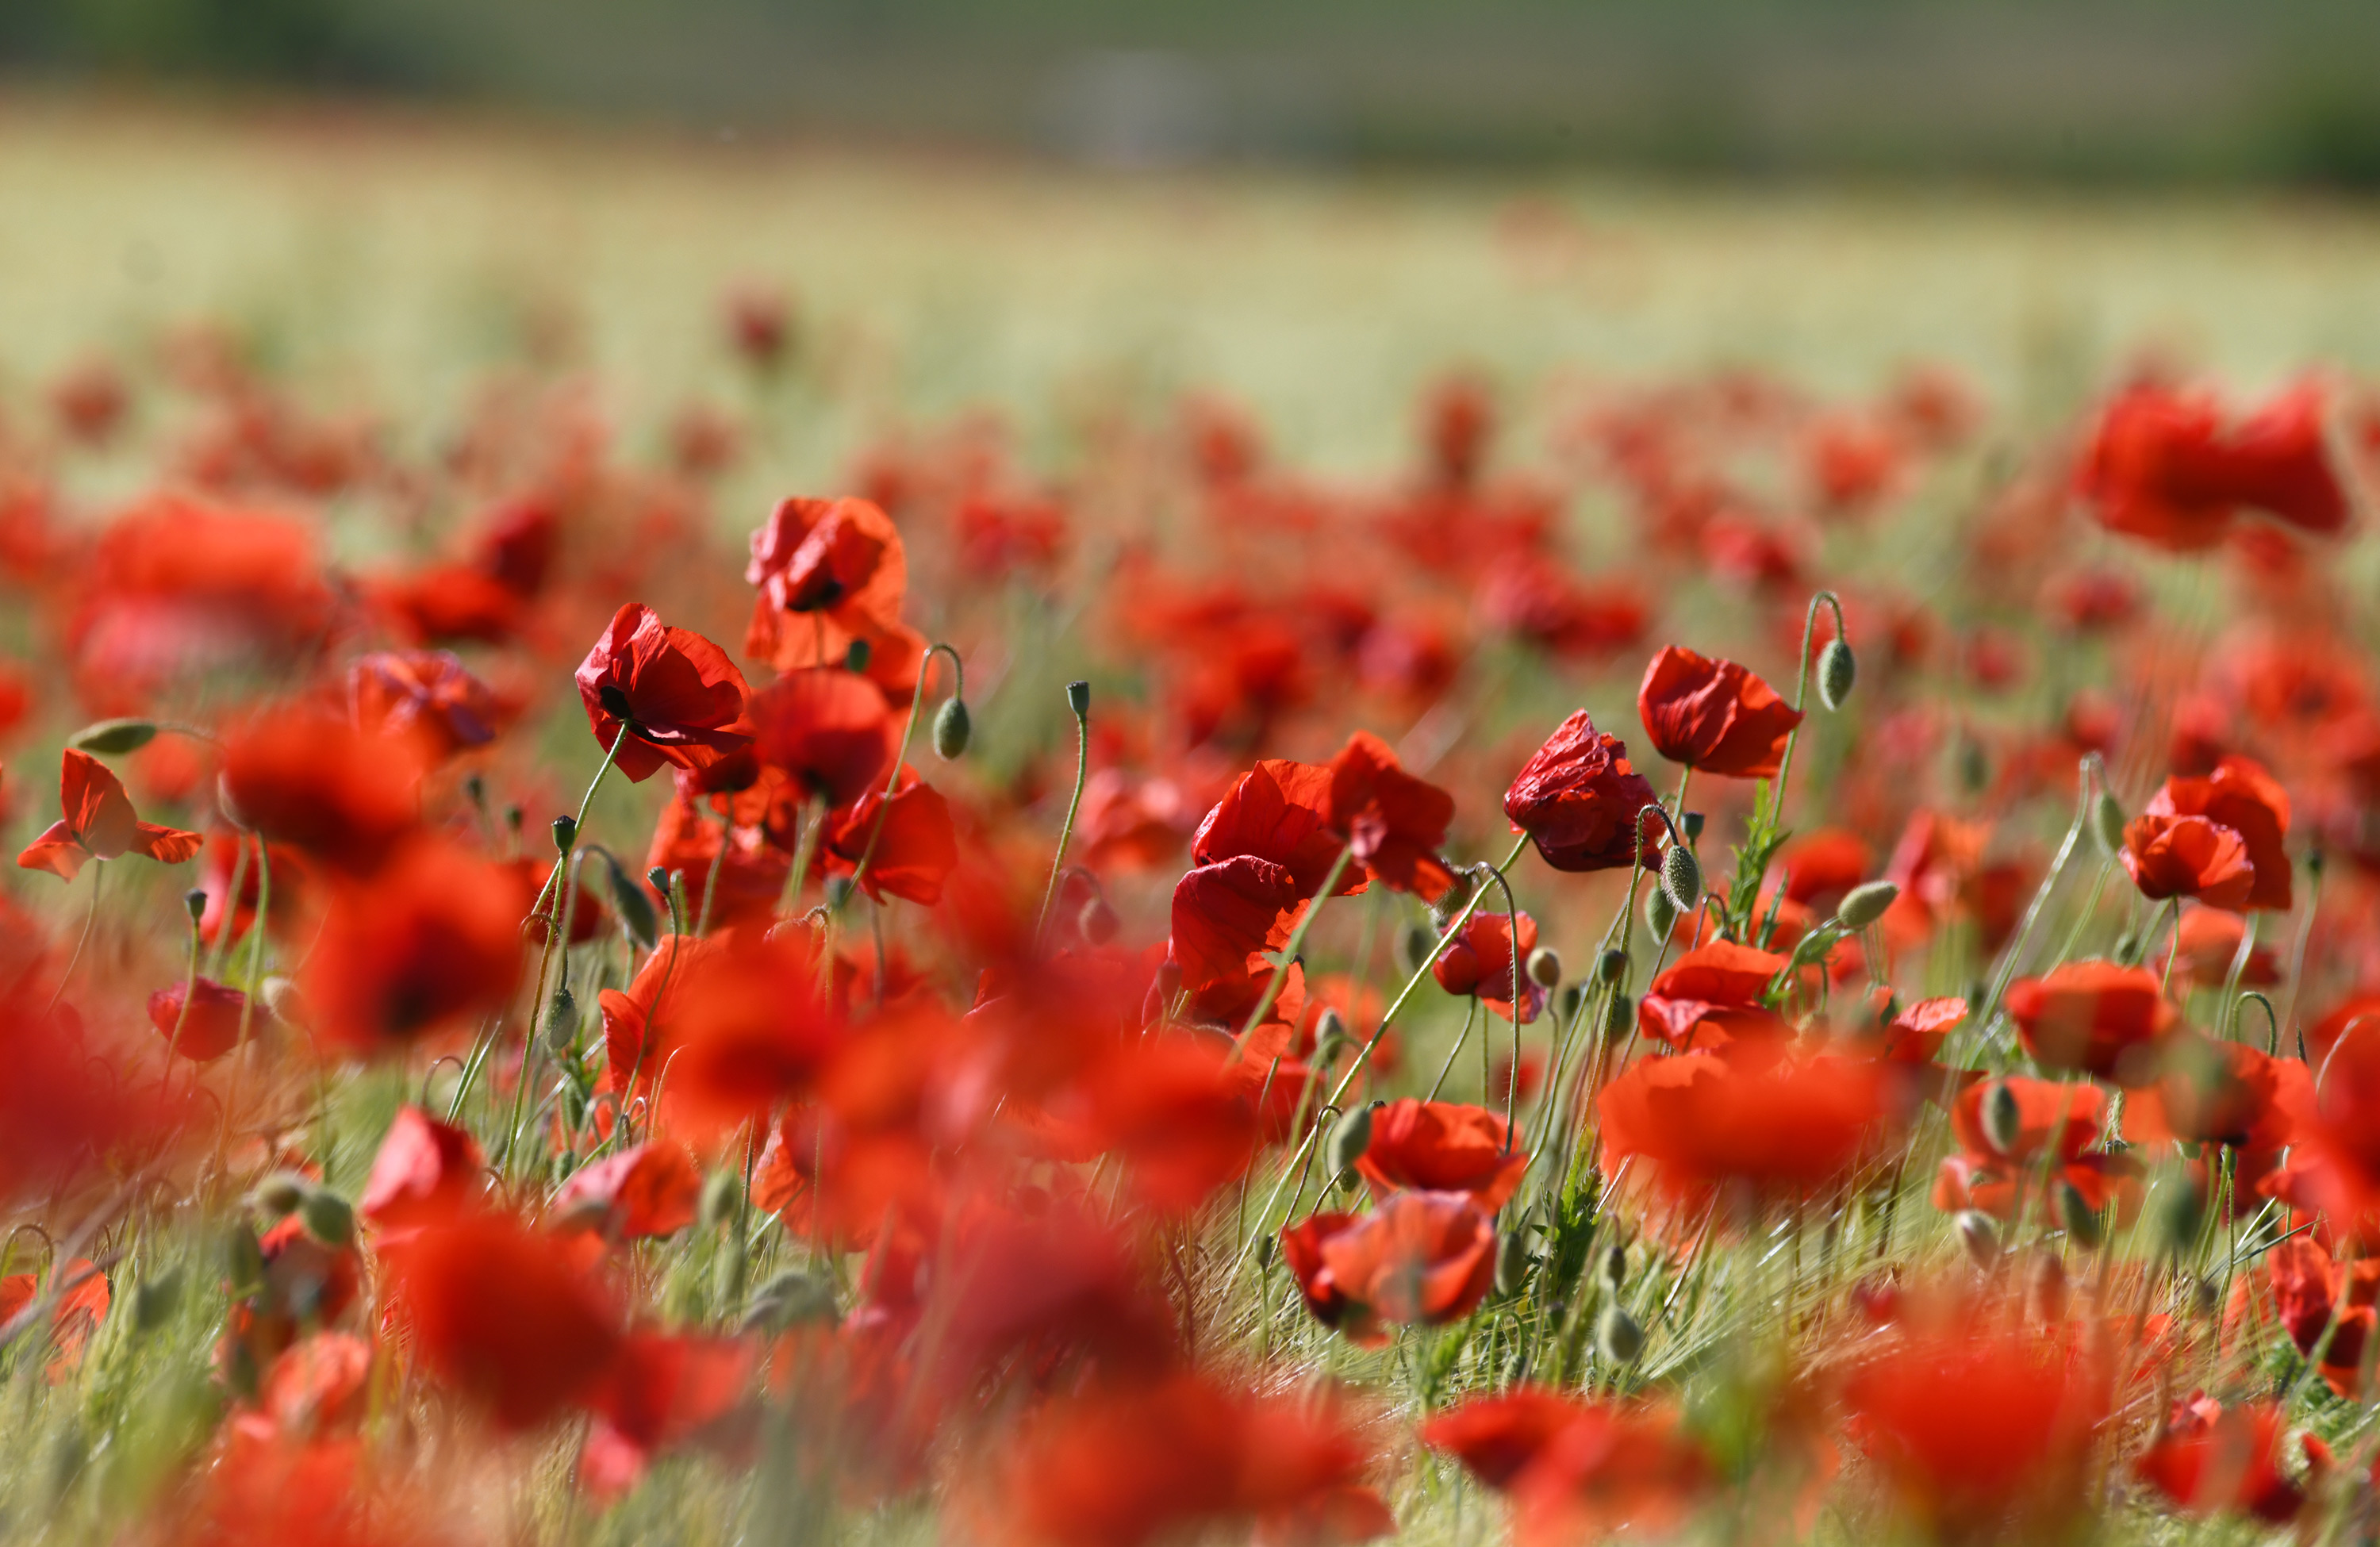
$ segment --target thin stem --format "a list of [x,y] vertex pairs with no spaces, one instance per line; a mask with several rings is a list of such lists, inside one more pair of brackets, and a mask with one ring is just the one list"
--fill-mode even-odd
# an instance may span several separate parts
[[778,907],[779,913],[789,913],[797,909],[801,891],[821,842],[823,826],[828,814],[828,809],[823,797],[813,797],[808,802],[793,863]]
[[[1840,600],[1833,591],[1821,590],[1813,595],[1805,617],[1804,636],[1801,652],[1794,706],[1797,714],[1806,714],[1816,618],[1822,603],[1833,612],[1837,638],[1848,645],[1847,630]],[[1768,819],[1771,827],[1780,819],[1792,757],[1797,745],[1800,727],[1798,721],[1780,755],[1778,776],[1771,787]]]
[[[913,741],[933,658],[937,652],[949,654],[955,675],[953,697],[965,700],[964,663],[954,647],[941,641],[931,645],[920,660],[917,683],[898,750],[894,756],[868,838],[851,877],[854,892],[868,870],[878,847],[889,817],[890,803],[898,787],[900,774]],[[708,915],[708,898],[706,895],[705,919]]]
[[89,904],[83,926],[75,947],[44,1010],[44,1017],[55,1010],[82,956],[93,931],[98,909],[101,879],[106,860],[94,859],[91,865],[92,881]]
[[235,829],[235,863],[212,952],[209,975],[220,979],[224,969],[224,962],[231,947],[238,904],[245,885],[248,862],[247,834]]
[[1077,768],[1071,798],[1061,832],[1050,878],[1037,920],[1033,939],[1037,952],[1050,910],[1054,904],[1063,869],[1065,857],[1087,778],[1087,698],[1083,709],[1075,713],[1078,735]]
[[1425,1100],[1427,1103],[1436,1102],[1478,1017],[1480,1004],[1477,994],[1466,996],[1466,1013],[1463,1024]]
[[1325,902],[1333,895],[1354,857],[1352,841],[1343,847],[1282,947],[1274,972],[1240,1031],[1239,1041],[1243,1043],[1270,1011],[1284,985],[1291,965],[1298,957],[1307,932]]
[[[584,826],[588,810],[603,778],[613,766],[631,730],[630,725],[623,721],[605,757],[587,788],[573,821],[572,844],[575,848],[578,832]],[[555,891],[557,880],[563,875],[563,866],[557,861],[528,913],[527,919],[533,919],[549,908],[549,894]]]

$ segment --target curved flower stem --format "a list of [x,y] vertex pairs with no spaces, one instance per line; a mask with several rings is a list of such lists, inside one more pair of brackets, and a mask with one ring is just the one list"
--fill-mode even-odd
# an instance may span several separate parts
[[1464,1022],[1438,1075],[1425,1098],[1426,1103],[1436,1102],[1478,1017],[1480,1002],[1476,994],[1466,995],[1466,1013]]
[[[1822,603],[1832,611],[1836,627],[1836,637],[1848,644],[1847,629],[1840,599],[1830,591],[1822,590],[1813,594],[1805,617],[1804,636],[1801,652],[1794,706],[1797,714],[1805,714],[1816,619]],[[1771,827],[1780,819],[1791,761],[1798,740],[1800,726],[1798,723],[1787,739],[1770,797],[1767,822]]]
[[868,841],[851,876],[854,892],[868,868],[887,823],[891,800],[897,790],[901,773],[912,745],[933,658],[937,652],[946,653],[953,664],[955,677],[953,697],[965,700],[965,665],[955,648],[944,642],[935,642],[921,658],[917,683],[900,745],[892,762]]
[[[1635,914],[1638,887],[1648,868],[1643,864],[1645,817],[1648,812],[1660,817],[1673,843],[1682,842],[1681,831],[1667,810],[1657,804],[1647,804],[1637,810],[1634,826],[1636,838],[1629,890],[1620,916],[1620,948],[1624,956],[1630,948]],[[1612,1071],[1612,1078],[1622,1073],[1638,1040],[1638,1029],[1632,1018],[1629,1040]],[[1658,943],[1651,976],[1657,978],[1665,963],[1670,942],[1667,937]],[[1616,986],[1612,991],[1616,994],[1621,991]]]
[[1323,906],[1334,894],[1353,858],[1353,841],[1342,849],[1280,953],[1281,958],[1263,993],[1242,1028],[1237,1040],[1242,1045],[1272,1007],[1285,983],[1291,964],[1299,956],[1307,931]]
[[[1507,1086],[1504,1118],[1506,1129],[1501,1153],[1509,1155],[1513,1148],[1513,1125],[1522,1056],[1522,1024],[1523,966],[1518,935],[1518,908],[1512,891],[1501,871],[1490,871],[1490,877],[1503,893],[1508,917],[1508,951],[1512,978],[1512,1061]],[[1487,1087],[1492,1083],[1492,1074],[1483,1075],[1483,1100],[1492,1099]],[[1483,1071],[1487,1061],[1486,1035],[1483,1031]]]
[[[584,826],[588,810],[603,778],[614,764],[618,753],[631,731],[631,725],[624,720],[603,761],[588,786],[573,821],[572,840],[575,848],[578,830]],[[549,911],[549,894],[555,891],[557,880],[562,876],[564,869],[558,857],[526,919],[534,919],[539,913]],[[549,913],[549,922],[560,910],[555,905]]]
[[1078,734],[1077,768],[1072,795],[1060,835],[1050,878],[1040,907],[1032,940],[1037,954],[1050,911],[1053,906],[1062,873],[1065,857],[1087,778],[1087,697],[1086,693],[1082,708],[1074,710]]
[[824,824],[829,812],[824,798],[813,796],[807,803],[795,856],[777,911],[788,914],[797,909],[800,893],[822,841]]
[[100,884],[106,860],[94,859],[91,868],[92,880],[89,904],[83,926],[69,959],[55,986],[44,1011],[44,1017],[55,1010],[82,956],[92,934],[99,905]]

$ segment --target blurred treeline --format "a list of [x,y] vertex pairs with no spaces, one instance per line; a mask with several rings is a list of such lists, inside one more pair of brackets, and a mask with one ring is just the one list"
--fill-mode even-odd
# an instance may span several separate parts
[[20,79],[369,92],[679,123],[704,132],[1039,146],[1087,160],[1131,164],[1217,160],[1604,164],[1732,175],[1953,172],[2079,179],[2248,179],[2380,187],[2380,2],[2362,0],[0,0],[0,67]]

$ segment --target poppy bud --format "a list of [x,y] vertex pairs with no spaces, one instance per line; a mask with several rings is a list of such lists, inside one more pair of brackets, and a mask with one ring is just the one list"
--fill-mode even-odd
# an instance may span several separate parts
[[1418,923],[1406,925],[1400,938],[1399,954],[1402,966],[1408,974],[1418,973],[1431,958],[1439,937],[1436,932]]
[[1529,1252],[1525,1230],[1516,1229],[1507,1234],[1499,1244],[1495,1273],[1496,1288],[1500,1294],[1516,1295],[1524,1290],[1535,1261]]
[[264,1177],[251,1193],[251,1200],[258,1209],[273,1218],[278,1219],[297,1211],[304,1201],[309,1187],[307,1179],[295,1172],[278,1171]]
[[646,881],[652,890],[666,898],[671,895],[673,877],[671,872],[663,866],[654,865],[646,873]]
[[486,786],[484,775],[476,771],[466,777],[463,787],[468,801],[484,820],[486,813]]
[[2061,1182],[2058,1190],[2059,1208],[2070,1240],[2075,1245],[2086,1250],[2095,1250],[2101,1243],[2103,1233],[2100,1218],[2072,1182]]
[[1437,932],[1443,933],[1462,912],[1476,889],[1476,879],[1467,871],[1457,871],[1453,875],[1450,885],[1432,905],[1432,916]]
[[2221,1288],[2211,1276],[2193,1279],[2192,1298],[2193,1309],[2201,1319],[2213,1319],[2221,1304]]
[[1856,659],[1845,640],[1839,637],[1828,641],[1820,652],[1816,664],[1818,693],[1821,703],[1829,711],[1840,711],[1852,691],[1856,676]]
[[1597,1346],[1603,1358],[1609,1362],[1621,1365],[1631,1364],[1643,1350],[1645,1335],[1640,1324],[1621,1306],[1615,1303],[1607,1307],[1598,1321],[1597,1331]]
[[185,892],[183,899],[187,912],[194,926],[201,920],[208,900],[205,889],[194,887]]
[[1602,1275],[1608,1285],[1616,1294],[1624,1284],[1627,1271],[1627,1254],[1625,1246],[1614,1244],[1603,1254],[1600,1265]]
[[516,804],[507,807],[504,815],[508,832],[517,837],[525,825],[526,814],[524,808]]
[[1565,1024],[1574,1020],[1584,1005],[1589,989],[1586,984],[1574,981],[1562,985],[1556,994],[1554,1005],[1557,1017]]
[[160,731],[156,723],[139,718],[116,718],[100,721],[82,728],[67,739],[67,745],[75,749],[101,756],[113,756],[136,750],[151,742]]
[[872,644],[865,638],[854,638],[846,648],[845,669],[853,674],[864,674],[868,669],[872,658]]
[[1275,1254],[1276,1238],[1269,1234],[1257,1236],[1254,1244],[1254,1253],[1259,1270],[1269,1269]]
[[1663,886],[1655,888],[1649,895],[1645,906],[1645,921],[1656,941],[1667,940],[1676,925],[1679,911]]
[[1067,684],[1066,694],[1068,706],[1078,721],[1087,717],[1090,700],[1090,685],[1086,680],[1077,680]]
[[1605,985],[1624,981],[1629,967],[1628,954],[1615,947],[1606,949],[1599,954],[1596,968],[1596,981]]
[[566,986],[556,990],[551,1000],[546,1018],[545,1034],[548,1048],[557,1054],[566,1053],[576,1037],[578,1021],[575,998]]
[[1349,1171],[1369,1148],[1373,1123],[1371,1108],[1366,1106],[1357,1108],[1342,1116],[1330,1131],[1326,1147],[1325,1162],[1331,1175],[1337,1175]]
[[1683,812],[1680,823],[1688,845],[1698,843],[1706,825],[1706,813],[1698,810]]
[[1082,937],[1092,945],[1103,945],[1113,938],[1119,929],[1119,920],[1115,911],[1103,896],[1094,895],[1086,902],[1078,916],[1077,925]]
[[314,1188],[308,1191],[297,1212],[307,1233],[326,1245],[342,1246],[352,1240],[355,1233],[355,1220],[352,1207],[344,1198],[327,1188]]
[[1526,964],[1526,970],[1529,980],[1539,987],[1549,990],[1559,985],[1562,976],[1562,966],[1560,956],[1552,948],[1541,946],[1529,955]]
[[574,850],[577,831],[576,819],[566,814],[554,818],[552,826],[552,840],[557,853],[566,858]]
[[756,1291],[744,1322],[747,1330],[782,1330],[797,1322],[819,1322],[831,1324],[839,1320],[832,1280],[796,1270],[789,1270],[774,1276]]
[[2168,1249],[2178,1256],[2195,1249],[2205,1213],[2204,1199],[2184,1175],[2160,1211],[2160,1220]]
[[2140,937],[2127,932],[2119,938],[2111,951],[2111,957],[2119,966],[2130,968],[2139,965],[2143,953],[2143,943]]
[[182,1271],[178,1265],[154,1278],[143,1280],[136,1286],[133,1301],[133,1320],[136,1332],[146,1334],[153,1332],[170,1317],[179,1305],[182,1286]]
[[1981,1113],[1983,1130],[1995,1150],[2003,1155],[2015,1154],[2022,1139],[2022,1118],[2020,1102],[2013,1089],[2004,1080],[1995,1080],[1984,1097]]
[[1615,991],[1607,1004],[1603,1029],[1608,1038],[1616,1039],[1630,1029],[1635,1020],[1636,1005],[1633,998],[1625,993]]
[[965,752],[971,739],[971,716],[965,701],[953,696],[942,703],[936,714],[933,725],[933,745],[938,755],[945,761],[954,761]]
[[230,1297],[236,1301],[251,1296],[263,1286],[265,1265],[258,1237],[247,1221],[242,1218],[235,1221],[225,1242],[227,1290]]
[[1980,741],[1966,739],[1961,742],[1958,749],[1958,772],[1961,786],[1969,793],[1979,793],[1986,787],[1990,779],[1990,768],[1985,751]]
[[700,1196],[700,1218],[705,1228],[716,1228],[734,1217],[741,1199],[742,1189],[739,1178],[731,1169],[714,1170],[706,1179]]
[[1838,907],[1838,916],[1841,922],[1854,930],[1864,930],[1880,920],[1898,897],[1898,886],[1889,881],[1876,880],[1854,887],[1845,895]]
[[2093,806],[2092,815],[2095,836],[2105,857],[2112,859],[2122,854],[2126,847],[2124,834],[2127,820],[2124,810],[2111,792],[2102,789],[2097,795]]
[[1963,1246],[1977,1266],[1988,1269],[1997,1262],[1999,1252],[1999,1240],[1997,1224],[1990,1215],[1977,1210],[1969,1209],[1957,1213],[1954,1224]]
[[614,908],[626,933],[639,948],[650,951],[657,945],[659,935],[657,915],[649,895],[634,883],[616,859],[604,853],[608,881]]
[[1318,1066],[1329,1064],[1333,1054],[1348,1041],[1345,1022],[1336,1006],[1325,1005],[1317,1019],[1315,1029],[1316,1048],[1315,1060]]
[[1671,847],[1665,856],[1662,868],[1662,889],[1669,896],[1681,915],[1692,913],[1700,904],[1703,895],[1703,880],[1699,866],[1692,849],[1681,845]]

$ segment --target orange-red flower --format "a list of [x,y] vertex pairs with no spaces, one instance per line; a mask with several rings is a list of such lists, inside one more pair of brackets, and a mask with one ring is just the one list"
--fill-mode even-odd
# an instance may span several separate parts
[[168,1042],[168,1052],[205,1063],[230,1052],[237,1045],[247,995],[201,975],[193,983],[187,1014],[183,1010],[186,996],[183,984],[153,992],[147,1000],[146,1010],[151,1023]]
[[[1940,1162],[1932,1195],[1934,1205],[1947,1212],[1973,1208],[2003,1220],[2013,1217],[2021,1202],[2029,1212],[2057,1216],[2056,1188],[2068,1185],[2095,1212],[2115,1203],[2126,1214],[2138,1203],[2143,1169],[2137,1157],[2095,1149],[2108,1107],[2106,1092],[2087,1083],[2065,1084],[2010,1075],[2000,1081],[2015,1102],[2019,1124],[2012,1143],[2003,1150],[1984,1124],[1984,1102],[1998,1098],[1992,1082],[1972,1083],[1949,1107],[1951,1127],[1961,1149]],[[2057,1160],[2044,1179],[2044,1155],[2054,1149]]]
[[454,1216],[473,1205],[484,1190],[483,1160],[478,1142],[468,1130],[435,1120],[417,1106],[401,1106],[382,1142],[356,1210],[362,1217],[386,1228],[405,1229]]
[[1469,1398],[1421,1425],[1417,1435],[1426,1445],[1455,1454],[1481,1480],[1511,1496],[1514,1541],[1528,1547],[1546,1547],[1619,1535],[1658,1535],[1680,1523],[1715,1480],[1704,1448],[1682,1431],[1675,1412],[1666,1407],[1599,1402],[1522,1387],[1501,1395]]
[[2338,1395],[2353,1399],[2362,1390],[2365,1346],[2380,1322],[2374,1301],[2380,1300],[2380,1258],[2337,1261],[2328,1249],[2301,1235],[2277,1243],[2266,1253],[2267,1282],[2277,1317],[2300,1353],[2313,1358],[2320,1346],[2319,1372]]
[[[2187,908],[2179,919],[2172,944],[2176,968],[2192,982],[2207,987],[2219,987],[2229,980],[2232,966],[2245,935],[2245,924],[2240,915],[2214,907]],[[2270,988],[2281,981],[2278,957],[2271,945],[2259,944],[2252,948],[2239,981],[2243,988]]]
[[1648,665],[1639,691],[1638,705],[1641,719],[1656,749],[1668,760],[1705,773],[1740,778],[1771,778],[1778,773],[1787,740],[1803,718],[1763,680],[1734,662],[1707,658],[1680,646],[1665,647]]
[[694,1222],[698,1214],[702,1183],[700,1171],[684,1145],[666,1139],[630,1146],[574,1173],[550,1200],[551,1217],[569,1226],[589,1229],[610,1242],[671,1236]]
[[2146,897],[2192,896],[2211,906],[2237,910],[2289,908],[2291,896],[2291,870],[2285,845],[2291,812],[2286,791],[2254,761],[2236,755],[2222,758],[2209,777],[2170,777],[2126,829],[2123,861]]
[[1464,1192],[1402,1191],[1390,1194],[1367,1214],[1318,1213],[1281,1232],[1281,1252],[1315,1316],[1359,1344],[1376,1345],[1388,1340],[1382,1323],[1440,1324],[1470,1314],[1493,1285],[1497,1240],[1491,1218]]
[[881,788],[897,749],[900,729],[880,694],[850,672],[829,667],[795,669],[753,695],[750,709],[754,753],[759,763],[789,776],[800,799],[820,798],[831,807],[844,807]]
[[880,789],[868,793],[834,819],[826,841],[829,870],[846,874],[867,855],[867,869],[859,874],[859,887],[877,901],[888,895],[929,907],[940,902],[944,883],[958,860],[956,834],[948,801],[905,762],[894,792],[888,802]]
[[765,523],[752,533],[746,581],[759,588],[743,652],[783,672],[842,665],[855,640],[870,646],[867,676],[892,700],[905,702],[914,691],[925,640],[900,619],[907,579],[905,553],[898,530],[879,506],[866,499],[790,499],[781,502]]
[[2239,1511],[2276,1525],[2294,1518],[2305,1503],[2305,1492],[2280,1470],[2278,1454],[2286,1422],[2279,1405],[2269,1400],[2245,1402],[2228,1407],[2201,1392],[2176,1401],[2155,1443],[2135,1461],[2135,1474],[2180,1508],[2202,1515]]
[[1761,1002],[1774,980],[1790,966],[1788,957],[1733,942],[1717,940],[1690,951],[1651,982],[1637,1007],[1638,1024],[1645,1034],[1680,1050],[1718,1051],[1742,1041],[1776,1041],[1791,1032],[1779,1014]]
[[167,863],[180,863],[197,855],[203,840],[200,834],[140,821],[120,782],[103,763],[87,753],[68,748],[63,754],[60,786],[63,818],[41,834],[19,856],[20,867],[46,871],[70,881],[89,859],[113,859],[132,852]]
[[1171,913],[1170,957],[1180,970],[1182,986],[1207,1015],[1220,1019],[1248,1012],[1275,970],[1264,955],[1284,947],[1302,903],[1295,879],[1284,866],[1247,855],[1191,870],[1175,884]]
[[1614,1161],[1638,1155],[1649,1165],[1662,1188],[1677,1194],[1736,1182],[1759,1194],[1806,1196],[1842,1178],[1865,1150],[1885,1111],[1883,1083],[1874,1064],[1828,1056],[1802,1062],[1787,1057],[1740,1063],[1706,1052],[1641,1060],[1605,1088],[1597,1100],[1606,1151]]
[[2204,549],[2222,540],[2241,507],[2262,510],[2305,530],[2329,534],[2345,527],[2350,509],[2325,445],[2328,394],[2321,383],[2308,380],[2289,387],[2249,416],[2230,424],[2214,396],[2146,382],[2128,387],[2107,404],[2075,476],[2075,487],[2105,526],[2178,552]]
[[[1246,855],[1285,868],[1301,896],[1310,896],[1319,890],[1345,843],[1329,828],[1325,813],[1335,772],[1329,766],[1267,759],[1238,778],[1200,823],[1192,840],[1193,865],[1204,868]],[[1366,883],[1361,868],[1349,867],[1335,895],[1361,891]]]
[[747,712],[748,688],[741,673],[720,647],[696,633],[664,625],[650,607],[635,603],[623,604],[574,675],[596,739],[607,750],[618,745],[614,762],[631,781],[641,782],[666,764],[698,771],[753,743]]
[[427,765],[494,740],[503,714],[493,691],[448,652],[381,652],[364,656],[350,665],[347,681],[350,717],[358,730],[372,736],[407,737],[417,742]]
[[2179,1021],[2179,1012],[2164,995],[2158,975],[2145,968],[2089,960],[2060,965],[2044,977],[2019,980],[2009,988],[2004,1004],[2027,1054],[2044,1069],[2078,1071],[2127,1084],[2141,1083],[2155,1074],[2155,1054]]
[[290,704],[261,713],[227,734],[219,786],[236,822],[279,845],[286,843],[351,875],[374,870],[419,825],[418,765],[409,746],[365,737],[346,722],[307,706]]
[[636,1485],[656,1456],[707,1442],[738,1453],[749,1439],[746,1396],[759,1361],[759,1350],[747,1340],[638,1332],[627,1336],[601,1382],[587,1399],[595,1415],[580,1451],[577,1480],[600,1499],[616,1498]]
[[[1475,996],[1495,1013],[1512,1019],[1516,960],[1512,939],[1514,919],[1504,911],[1483,908],[1475,911],[1463,929],[1432,963],[1432,974],[1444,991],[1461,996]],[[1526,975],[1526,963],[1538,940],[1537,921],[1524,911],[1516,915],[1519,927],[1518,971],[1520,1022],[1533,1022],[1543,1009],[1547,992]]]
[[1355,1167],[1378,1193],[1402,1188],[1468,1193],[1481,1211],[1493,1214],[1512,1197],[1528,1165],[1528,1151],[1500,1115],[1475,1105],[1405,1098],[1373,1111],[1370,1143]]
[[1370,877],[1395,890],[1415,894],[1429,901],[1442,895],[1452,883],[1451,871],[1439,856],[1454,807],[1451,794],[1403,771],[1392,749],[1370,732],[1356,731],[1329,765],[1330,776],[1322,813],[1327,827],[1346,841],[1355,860]]
[[306,1001],[314,1013],[313,1030],[344,1052],[370,1056],[452,1030],[507,1002],[517,981],[523,963],[516,894],[496,865],[436,839],[422,838],[367,881],[350,881],[334,893],[322,932],[302,972]]
[[1637,834],[1638,813],[1658,800],[1649,783],[1632,767],[1621,738],[1597,732],[1584,708],[1569,716],[1514,777],[1505,795],[1504,810],[1515,832],[1526,832],[1546,863],[1558,871],[1583,872],[1656,862],[1663,825],[1657,820],[1648,822],[1640,846]]

